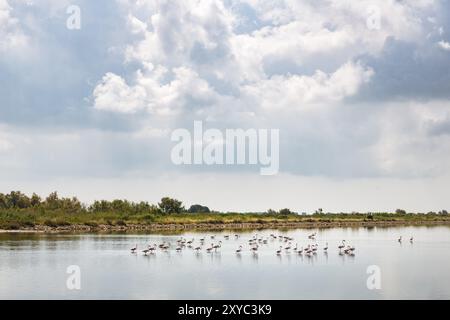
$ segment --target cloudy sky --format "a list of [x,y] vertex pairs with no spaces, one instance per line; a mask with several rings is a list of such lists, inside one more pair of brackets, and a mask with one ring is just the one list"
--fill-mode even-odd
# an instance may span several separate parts
[[[151,0],[0,0],[0,193],[15,190],[45,194],[56,189],[63,195],[78,195],[85,203],[100,198],[124,198],[155,202],[164,195],[180,198],[188,205],[199,202],[220,210],[262,210],[285,207],[301,212],[321,207],[328,211],[393,210],[397,208],[418,211],[449,209],[450,159],[450,0],[323,0],[189,0],[185,1]],[[261,176],[255,166],[175,166],[170,160],[171,132],[177,128],[192,129],[194,120],[201,120],[208,128],[274,128],[280,130],[280,173],[273,176]],[[72,4],[80,7],[81,29],[66,28]]]

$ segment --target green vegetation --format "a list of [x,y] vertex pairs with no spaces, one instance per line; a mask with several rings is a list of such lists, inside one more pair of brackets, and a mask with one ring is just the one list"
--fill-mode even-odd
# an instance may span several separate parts
[[167,197],[163,198],[157,206],[146,202],[132,202],[125,200],[104,200],[96,201],[90,205],[83,204],[75,197],[69,198],[59,197],[55,191],[44,199],[35,194],[30,197],[18,191],[14,191],[7,194],[0,193],[0,229],[12,230],[42,226],[54,227],[76,225],[84,225],[94,227],[101,225],[117,226],[163,224],[228,224],[251,223],[257,224],[272,223],[303,223],[362,222],[389,222],[402,221],[409,222],[432,221],[450,221],[450,218],[447,211],[423,213],[408,213],[404,210],[398,209],[393,213],[325,213],[322,209],[318,209],[313,214],[299,215],[288,208],[277,211],[270,209],[262,213],[224,213],[211,211],[208,207],[197,204],[191,206],[186,210],[181,201]]

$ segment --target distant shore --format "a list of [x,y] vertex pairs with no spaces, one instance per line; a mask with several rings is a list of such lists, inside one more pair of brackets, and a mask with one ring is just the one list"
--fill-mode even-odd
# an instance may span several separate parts
[[240,223],[186,223],[182,224],[178,223],[173,224],[169,223],[138,224],[120,225],[121,226],[104,224],[94,225],[76,224],[72,225],[56,226],[39,225],[32,227],[22,227],[15,230],[6,230],[0,229],[0,233],[48,233],[71,232],[111,232],[144,231],[169,231],[198,230],[240,230],[263,229],[288,229],[303,228],[307,229],[318,228],[337,228],[360,227],[385,227],[408,226],[429,226],[446,225],[450,226],[450,220],[444,219],[442,220],[413,220],[371,221],[323,221],[279,222],[273,222],[251,223],[246,222]]

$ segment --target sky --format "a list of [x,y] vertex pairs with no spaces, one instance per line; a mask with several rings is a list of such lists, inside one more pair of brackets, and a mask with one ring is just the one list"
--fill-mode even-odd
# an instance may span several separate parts
[[[155,203],[163,196],[177,197],[186,204],[201,203],[219,211],[261,211],[287,207],[299,212],[309,212],[318,208],[328,211],[394,211],[397,207],[416,212],[449,209],[450,157],[450,0],[323,0],[187,0],[183,1],[155,0],[0,0],[0,193],[15,190],[45,195],[54,190],[65,196],[76,195],[87,204],[97,199],[125,198]],[[192,130],[194,121],[202,121],[205,128],[225,129],[279,129],[280,173],[262,177],[255,166],[175,165],[170,157],[174,144],[170,135],[177,127]],[[68,28],[68,20],[73,19],[73,6],[79,9],[80,28]]]

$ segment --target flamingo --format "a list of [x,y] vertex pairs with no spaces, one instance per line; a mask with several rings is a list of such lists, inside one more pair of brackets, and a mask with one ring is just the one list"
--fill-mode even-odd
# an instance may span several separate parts
[[338,246],[339,250],[343,249],[345,246],[345,240],[342,240],[342,244]]
[[250,249],[254,254],[256,254],[258,250],[258,245],[256,245]]
[[136,243],[135,247],[134,247],[130,249],[131,251],[131,253],[136,253],[137,249],[137,245]]
[[398,242],[401,243],[402,241],[402,237],[401,235],[398,239]]
[[411,237],[410,240],[411,243],[413,243],[413,237]]
[[299,253],[297,254],[302,254],[303,250],[303,247],[301,247],[301,249],[297,251]]
[[214,246],[214,245],[212,242],[211,247],[210,247],[205,250],[209,253],[213,250]]
[[237,254],[241,253],[242,249],[242,245],[240,246],[239,247],[236,251]]
[[282,250],[282,245],[281,247],[280,245],[279,250],[276,251],[276,254],[279,255],[281,254]]
[[214,246],[213,245],[213,250],[214,248],[216,252],[217,250],[217,249],[221,248],[221,246],[222,242],[220,241],[218,242],[220,243]]
[[326,243],[326,246],[322,249],[326,252],[328,249],[328,243]]
[[194,249],[195,250],[198,252],[201,250],[201,247],[199,246]]
[[291,249],[291,244],[290,241],[287,247],[285,247],[285,251],[286,249],[287,251]]

